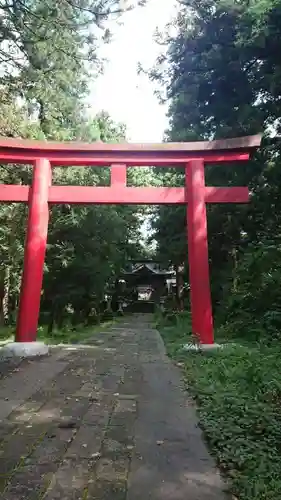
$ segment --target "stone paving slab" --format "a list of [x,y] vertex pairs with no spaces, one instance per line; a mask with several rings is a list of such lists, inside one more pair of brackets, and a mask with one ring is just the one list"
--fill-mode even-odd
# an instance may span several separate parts
[[92,340],[86,345],[62,346],[54,348],[48,357],[17,364],[15,370],[7,372],[0,382],[0,498],[8,500],[226,500],[225,486],[205,446],[197,421],[194,405],[185,391],[179,371],[166,356],[164,345],[158,332],[151,327],[151,315],[135,315],[122,321],[118,325],[94,335]]

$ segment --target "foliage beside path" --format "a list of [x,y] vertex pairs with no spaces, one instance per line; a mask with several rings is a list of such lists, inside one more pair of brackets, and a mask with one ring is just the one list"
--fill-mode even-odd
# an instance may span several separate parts
[[[276,500],[281,498],[281,413],[280,409],[281,397],[281,388],[280,367],[281,349],[278,344],[269,346],[251,341],[243,344],[239,342],[232,344],[222,350],[210,353],[196,353],[184,352],[181,346],[190,340],[190,321],[188,316],[184,315],[177,318],[175,325],[168,325],[167,321],[158,318],[158,326],[170,355],[176,360],[184,375],[187,389],[195,399],[198,406],[199,419],[210,448],[223,472],[228,478],[234,499],[245,500]],[[217,339],[223,338],[223,331],[221,330]]]
[[[84,325],[79,325],[75,328],[67,327],[67,326],[61,329],[55,329],[50,333],[47,328],[42,326],[38,328],[38,333],[37,340],[42,341],[48,344],[54,345],[59,344],[73,344],[82,343],[86,341],[90,338],[97,332],[99,332],[111,326],[118,321],[119,318],[114,318],[111,320],[107,320],[97,325],[86,326]],[[15,332],[13,327],[7,327],[0,329],[0,346],[8,341],[14,341]]]

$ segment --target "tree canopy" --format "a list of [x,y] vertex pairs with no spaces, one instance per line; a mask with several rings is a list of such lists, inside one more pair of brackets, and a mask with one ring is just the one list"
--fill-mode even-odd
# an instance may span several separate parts
[[[95,141],[120,141],[125,139],[126,130],[123,124],[114,123],[105,111],[92,119],[84,102],[88,92],[88,77],[94,78],[102,66],[97,53],[99,43],[105,43],[108,36],[104,21],[139,2],[124,3],[113,0],[63,0],[59,3],[53,0],[32,0],[16,1],[2,0],[0,4],[0,62],[1,72],[0,133],[4,136],[41,139]],[[83,321],[89,314],[91,309],[97,310],[107,288],[117,276],[126,260],[143,252],[139,242],[139,208],[116,206],[73,206],[59,205],[51,208],[48,242],[43,289],[41,321],[62,321],[67,310],[71,310],[77,321]],[[23,258],[27,208],[20,203],[0,206],[0,279],[1,323],[14,321],[18,302]],[[53,179],[54,184],[91,185],[109,185],[109,168],[87,167],[54,168]],[[0,165],[1,183],[30,184],[33,170],[27,165]],[[129,177],[139,182],[132,170]]]
[[[213,300],[218,322],[229,318],[230,311],[235,315],[240,309],[240,327],[245,329],[247,321],[265,326],[271,331],[281,320],[279,289],[275,282],[279,276],[280,214],[280,143],[278,137],[280,126],[280,104],[281,100],[280,75],[281,64],[278,47],[281,29],[281,1],[258,0],[254,2],[230,0],[187,0],[182,2],[178,14],[164,36],[166,48],[151,72],[151,78],[159,83],[162,94],[170,101],[169,114],[169,128],[166,134],[166,140],[194,140],[232,137],[264,132],[262,148],[248,164],[215,166],[206,168],[206,184],[217,186],[249,186],[252,194],[250,204],[246,206],[220,205],[208,207],[208,231]],[[154,223],[155,236],[158,243],[158,250],[165,260],[175,263],[184,261],[184,253],[187,248],[185,208],[161,207]],[[174,177],[181,183],[182,175],[179,171]],[[171,179],[166,176],[165,184],[171,183]],[[166,246],[167,236],[170,244]]]

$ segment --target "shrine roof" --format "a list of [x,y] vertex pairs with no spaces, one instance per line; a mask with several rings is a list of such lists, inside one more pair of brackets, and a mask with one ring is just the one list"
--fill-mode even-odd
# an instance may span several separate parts
[[141,264],[136,266],[136,267],[129,271],[124,271],[122,272],[122,276],[136,276],[136,275],[144,272],[148,272],[150,274],[157,276],[174,276],[174,271],[167,270],[163,270],[155,269],[152,263],[143,263]]

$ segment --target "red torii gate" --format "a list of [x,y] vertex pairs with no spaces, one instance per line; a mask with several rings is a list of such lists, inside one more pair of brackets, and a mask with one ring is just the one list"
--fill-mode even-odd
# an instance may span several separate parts
[[[187,204],[188,250],[191,295],[192,328],[202,344],[214,344],[212,310],[209,278],[206,203],[245,203],[249,201],[249,192],[247,187],[205,187],[204,164],[243,161],[249,160],[250,152],[260,145],[261,135],[247,137],[213,141],[186,143],[140,144],[107,144],[98,142],[93,144],[45,142],[0,138],[0,163],[33,164],[33,177],[32,186],[0,184],[0,202],[28,202],[29,210],[24,262],[16,335],[16,342],[32,342],[36,340],[48,227],[49,203],[86,204]],[[140,165],[177,166],[185,166],[186,178],[185,187],[126,187],[126,166],[142,166]],[[52,166],[111,166],[111,187],[58,186],[52,185]]]

